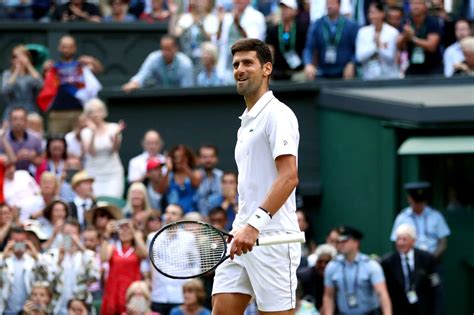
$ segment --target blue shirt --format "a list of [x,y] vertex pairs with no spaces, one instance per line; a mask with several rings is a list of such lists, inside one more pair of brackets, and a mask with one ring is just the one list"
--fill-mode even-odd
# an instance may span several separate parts
[[195,199],[196,193],[196,189],[192,185],[191,181],[189,177],[186,178],[183,185],[179,185],[174,179],[174,173],[170,171],[169,178],[169,186],[167,196],[167,200],[169,204],[179,204],[183,209],[185,214],[192,211],[196,211]]
[[207,216],[209,211],[213,208],[218,207],[221,203],[221,196],[222,194],[221,183],[223,172],[218,169],[213,169],[211,178],[208,176],[204,170],[202,170],[202,180],[199,186],[197,193],[198,210],[202,215]]
[[332,64],[326,63],[325,58],[327,47],[330,45],[324,35],[327,30],[329,38],[337,39],[337,22],[331,22],[329,18],[325,16],[314,22],[310,27],[307,34],[306,45],[303,54],[303,60],[305,65],[312,63],[314,54],[316,51],[318,56],[318,62],[317,66],[318,72],[318,77],[333,78],[342,78],[344,68],[348,62],[355,62],[355,45],[358,29],[357,24],[341,16],[342,30],[340,36],[340,40],[335,43],[336,49],[336,61]]
[[217,72],[215,66],[212,71],[210,77],[207,72],[208,71],[202,70],[202,71],[198,73],[197,78],[197,83],[196,81],[197,86],[207,86],[205,87],[214,86],[220,86],[224,85],[224,80],[217,75]]
[[[175,306],[177,307],[172,308],[169,314],[172,315],[184,315],[186,314],[182,311],[180,306]],[[195,315],[211,315],[211,311],[206,308],[202,307],[201,310]]]
[[[336,300],[339,311],[343,314],[359,314],[369,312],[379,307],[379,303],[373,286],[380,283],[385,282],[385,280],[382,268],[377,262],[371,259],[366,254],[358,253],[353,262],[349,263],[342,255],[339,255],[327,265],[324,275],[324,283],[325,287],[334,288],[336,293]],[[350,308],[347,299],[348,294],[356,296],[358,302],[356,307]]]
[[416,248],[427,251],[431,253],[435,252],[439,240],[448,236],[451,234],[450,230],[444,218],[440,212],[428,206],[426,206],[421,214],[417,215],[410,207],[405,208],[396,218],[392,229],[391,238],[392,242],[396,240],[396,230],[400,225],[405,223],[413,225],[415,228],[417,233],[417,237],[415,245]]
[[137,82],[142,86],[150,82],[160,87],[188,87],[193,86],[193,66],[191,60],[184,54],[180,52],[177,52],[171,64],[166,64],[162,55],[161,49],[149,54],[141,66],[137,74],[131,78],[131,81]]

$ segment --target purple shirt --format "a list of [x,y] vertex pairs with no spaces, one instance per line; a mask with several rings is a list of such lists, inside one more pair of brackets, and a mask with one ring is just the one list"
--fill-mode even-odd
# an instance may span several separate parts
[[[33,150],[38,154],[42,154],[42,139],[36,134],[30,131],[26,130],[25,133],[25,137],[22,139],[15,139],[10,129],[7,138],[15,154],[22,149],[26,149]],[[28,171],[31,162],[27,160],[18,160],[16,164],[16,170],[24,170]],[[1,147],[1,151],[5,151],[3,147]]]

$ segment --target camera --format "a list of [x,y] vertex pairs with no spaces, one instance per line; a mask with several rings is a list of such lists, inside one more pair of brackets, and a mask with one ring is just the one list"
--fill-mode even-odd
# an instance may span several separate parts
[[63,245],[65,250],[70,250],[72,247],[72,237],[69,235],[65,235],[63,239]]
[[24,242],[16,242],[14,245],[14,251],[24,251],[26,250],[26,246]]

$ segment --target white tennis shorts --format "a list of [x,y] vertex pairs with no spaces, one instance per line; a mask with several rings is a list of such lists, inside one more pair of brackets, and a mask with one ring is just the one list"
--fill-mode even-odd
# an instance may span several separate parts
[[[258,310],[269,312],[289,310],[295,308],[295,294],[297,285],[296,270],[300,263],[301,251],[301,244],[297,243],[265,246],[254,246],[252,252],[239,256],[235,256],[234,260],[226,259],[216,270],[213,287],[212,294],[225,293],[240,293],[250,295],[256,299]],[[276,233],[264,233],[265,236]]]

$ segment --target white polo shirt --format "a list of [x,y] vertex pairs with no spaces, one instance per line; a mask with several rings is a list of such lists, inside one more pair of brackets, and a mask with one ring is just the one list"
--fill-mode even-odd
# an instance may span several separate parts
[[[238,169],[239,210],[233,224],[233,230],[242,227],[257,208],[263,202],[278,174],[275,162],[276,157],[283,155],[292,155],[297,158],[299,139],[298,122],[296,116],[290,108],[275,98],[272,92],[268,90],[248,112],[247,108],[241,117],[241,126],[238,131],[235,152],[235,158]],[[290,231],[295,232],[299,231],[296,214],[295,190],[293,191],[285,203],[273,217],[271,221],[261,232],[270,231]]]

